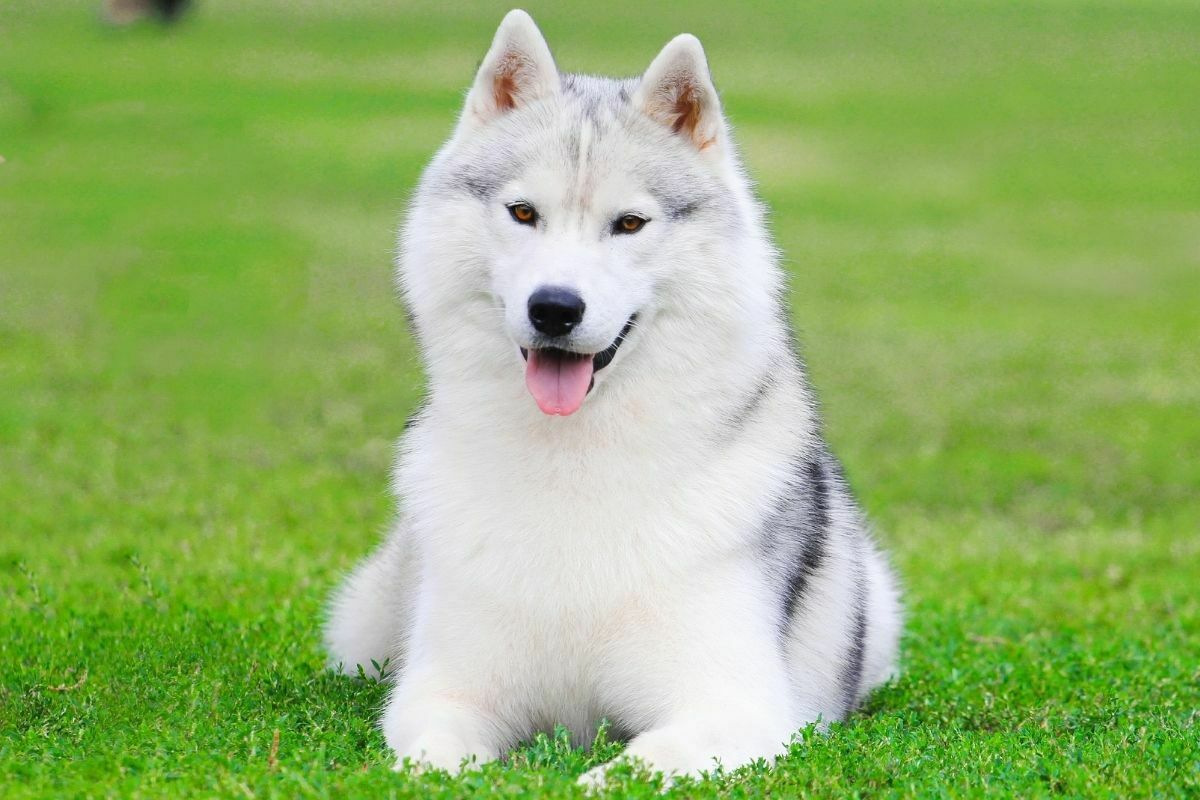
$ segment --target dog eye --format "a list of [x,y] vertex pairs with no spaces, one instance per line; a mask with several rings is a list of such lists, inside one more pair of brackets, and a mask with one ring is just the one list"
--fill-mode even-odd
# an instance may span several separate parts
[[634,214],[626,214],[618,219],[614,224],[614,233],[625,234],[631,234],[640,231],[649,220]]
[[509,205],[508,209],[511,217],[517,222],[524,225],[534,225],[538,217],[536,210],[529,204],[520,202]]

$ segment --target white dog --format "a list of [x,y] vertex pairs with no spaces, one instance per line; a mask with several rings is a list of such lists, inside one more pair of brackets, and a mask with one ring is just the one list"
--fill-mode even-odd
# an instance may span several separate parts
[[394,477],[401,511],[393,533],[336,592],[326,633],[332,661],[350,674],[386,659],[397,669],[381,728],[400,759],[448,770],[497,758],[534,733],[563,723],[585,744],[603,719],[629,744],[624,754],[670,776],[774,759],[803,725],[841,720],[894,669],[901,618],[896,584],[825,444],[801,362],[794,353],[784,301],[784,276],[736,151],[698,39],[683,34],[666,45],[641,78],[621,80],[560,73],[532,18],[514,10],[503,21],[470,90],[456,130],[426,170],[402,231],[399,277],[428,375],[429,396],[403,437]]

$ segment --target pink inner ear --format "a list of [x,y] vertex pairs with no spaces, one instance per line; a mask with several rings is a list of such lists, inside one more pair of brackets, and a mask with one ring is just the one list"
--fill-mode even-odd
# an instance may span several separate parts
[[715,136],[703,138],[700,129],[701,116],[703,111],[701,94],[698,87],[689,81],[679,80],[670,83],[660,95],[656,116],[675,133],[691,139],[697,148],[703,150],[715,143]]
[[516,84],[511,74],[498,74],[495,78],[493,84],[493,95],[496,108],[500,111],[509,111],[515,107]]
[[671,129],[676,133],[684,133],[690,137],[694,135],[700,116],[700,103],[694,87],[684,86],[677,89],[673,105],[673,113],[676,119]]
[[520,80],[529,78],[521,73],[529,73],[531,66],[523,56],[517,53],[507,53],[498,64],[493,82],[493,97],[496,109],[502,112],[511,110],[516,107],[520,92]]

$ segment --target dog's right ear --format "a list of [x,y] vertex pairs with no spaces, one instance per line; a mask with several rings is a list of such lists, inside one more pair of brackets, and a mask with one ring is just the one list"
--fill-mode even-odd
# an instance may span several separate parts
[[559,91],[559,76],[547,43],[531,17],[524,10],[514,9],[505,16],[496,33],[492,44],[479,69],[473,86],[468,95],[462,118],[462,124],[475,126],[484,124],[515,109]]

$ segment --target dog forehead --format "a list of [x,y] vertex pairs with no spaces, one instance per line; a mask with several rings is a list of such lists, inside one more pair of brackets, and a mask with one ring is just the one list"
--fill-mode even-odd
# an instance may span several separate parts
[[516,110],[479,131],[470,132],[440,164],[432,181],[441,192],[457,196],[468,194],[484,202],[518,199],[497,197],[501,189],[525,181],[561,188],[559,202],[587,206],[596,194],[647,192],[669,212],[692,205],[718,191],[710,172],[701,168],[694,153],[677,137],[633,107],[630,100],[637,80],[620,80],[584,75],[563,75],[561,94],[529,107]]

